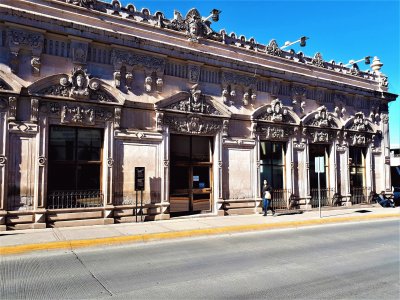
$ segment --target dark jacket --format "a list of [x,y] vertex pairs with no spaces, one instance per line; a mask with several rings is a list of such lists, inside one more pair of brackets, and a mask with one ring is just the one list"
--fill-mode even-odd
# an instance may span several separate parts
[[272,197],[272,193],[273,189],[272,188],[269,184],[265,185],[267,186],[263,185],[262,190],[262,198],[266,197],[265,196],[265,192],[268,191],[271,193],[271,199]]

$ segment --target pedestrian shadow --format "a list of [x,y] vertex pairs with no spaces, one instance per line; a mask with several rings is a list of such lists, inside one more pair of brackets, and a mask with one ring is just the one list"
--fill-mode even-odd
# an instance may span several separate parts
[[303,214],[303,211],[288,211],[286,212],[276,212],[276,216],[294,215],[299,214]]
[[355,213],[359,213],[362,214],[366,213],[370,213],[373,211],[362,209],[360,210],[356,210],[356,211],[340,213],[332,215],[324,216],[321,217],[324,218],[325,218],[337,216],[347,215]]

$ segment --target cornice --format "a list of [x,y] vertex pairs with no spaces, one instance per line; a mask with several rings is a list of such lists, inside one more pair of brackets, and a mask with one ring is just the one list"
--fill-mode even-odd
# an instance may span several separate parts
[[[335,85],[357,91],[372,92],[374,97],[387,98],[389,102],[394,99],[396,95],[383,91],[378,91],[379,85],[376,81],[341,73],[307,64],[301,63],[255,51],[226,45],[216,41],[204,39],[201,44],[188,42],[185,34],[169,29],[162,29],[150,24],[142,23],[96,11],[90,10],[63,2],[47,0],[45,3],[51,3],[46,10],[62,11],[64,19],[60,16],[50,14],[47,18],[43,12],[39,15],[34,12],[27,12],[15,7],[16,4],[44,3],[44,0],[28,1],[16,1],[5,0],[4,4],[0,4],[0,10],[4,10],[8,2],[7,10],[23,13],[30,16],[30,18],[24,18],[23,22],[31,22],[25,25],[17,24],[17,26],[27,26],[43,31],[46,25],[35,22],[35,18],[44,20],[54,28],[53,33],[63,34],[71,39],[80,39],[108,44],[116,48],[132,49],[145,53],[151,52],[155,56],[180,59],[175,53],[183,54],[180,58],[198,64],[206,64],[210,66],[235,71],[228,67],[234,63],[237,67],[237,71],[250,75],[257,71],[257,76],[273,77],[281,80],[294,81],[308,85],[314,81],[316,86],[321,87],[320,82],[326,82],[322,86],[328,89]],[[90,27],[86,24],[72,19],[81,17],[93,19],[97,25],[108,25],[103,28],[99,26]],[[74,35],[81,32],[82,26],[88,27],[85,37]],[[71,13],[73,18],[67,21],[65,17],[65,13]],[[75,24],[65,30],[62,26],[71,26],[71,20]],[[10,19],[6,24],[12,24]],[[216,49],[219,53],[211,52]],[[101,35],[107,32],[106,36]],[[14,7],[10,7],[12,2]]]

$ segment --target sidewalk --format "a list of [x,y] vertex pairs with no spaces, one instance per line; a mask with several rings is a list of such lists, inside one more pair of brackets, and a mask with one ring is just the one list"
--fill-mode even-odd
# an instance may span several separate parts
[[265,217],[260,214],[254,215],[229,216],[221,217],[216,216],[206,217],[200,217],[180,218],[162,221],[157,221],[141,223],[130,223],[76,227],[57,228],[35,229],[0,232],[0,255],[16,254],[42,250],[63,249],[73,249],[87,247],[150,241],[157,240],[180,238],[233,233],[238,232],[267,230],[279,228],[292,228],[325,224],[352,222],[375,220],[391,218],[396,218],[400,220],[400,208],[386,208],[366,206],[322,211],[322,219],[319,215],[319,211],[309,211],[299,214],[285,214]]

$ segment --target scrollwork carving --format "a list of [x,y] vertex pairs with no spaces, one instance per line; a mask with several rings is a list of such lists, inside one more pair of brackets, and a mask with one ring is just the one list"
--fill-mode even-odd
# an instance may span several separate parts
[[0,155],[0,166],[5,166],[7,161],[7,157],[4,155]]
[[113,49],[111,53],[111,61],[114,65],[118,65],[125,64],[131,66],[139,66],[155,71],[162,73],[164,72],[165,64],[165,59],[151,56],[141,55],[136,53],[125,51]]
[[192,115],[190,115],[186,118],[184,118],[169,116],[164,116],[164,124],[170,126],[171,131],[180,133],[199,134],[216,134],[220,130],[222,126],[222,122],[205,119],[204,118]]
[[49,103],[50,109],[49,108],[50,113],[58,115],[61,117],[61,123],[80,123],[90,125],[94,125],[96,121],[108,121],[113,117],[113,113],[107,110],[102,109],[98,108],[79,105],[70,106],[65,104],[60,107],[60,103]]

